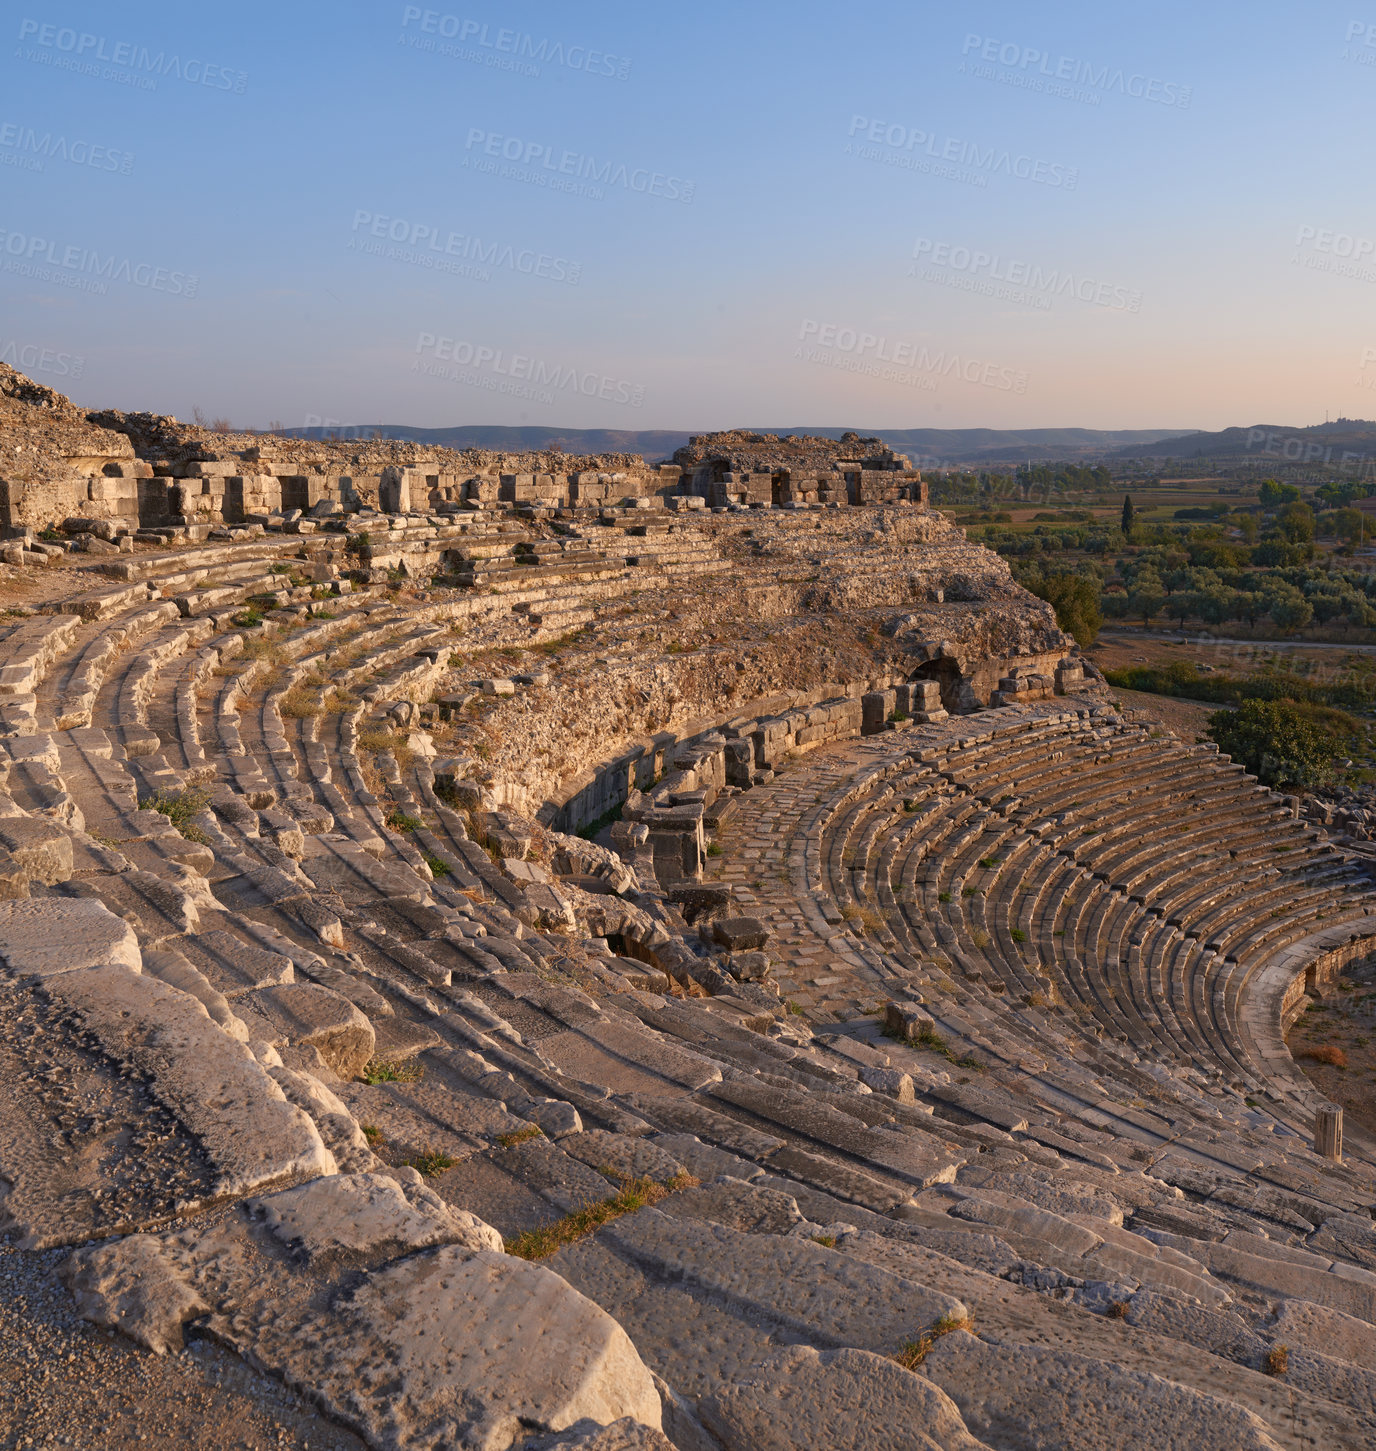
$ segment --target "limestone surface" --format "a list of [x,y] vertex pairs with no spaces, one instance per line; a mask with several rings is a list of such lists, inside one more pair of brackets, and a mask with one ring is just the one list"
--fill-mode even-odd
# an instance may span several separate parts
[[[0,1078],[0,1221],[30,1282],[67,1256],[55,1293],[162,1370],[205,1356],[318,1408],[351,1447],[731,1451],[737,1447],[1370,1446],[1376,1434],[1376,1149],[1350,1124],[1338,1159],[1314,1126],[1333,1117],[1285,1049],[1284,1026],[1376,953],[1376,895],[1366,858],[1215,752],[1120,713],[1042,603],[925,501],[921,476],[880,440],[701,436],[675,462],[460,453],[389,443],[215,435],[151,415],[91,414],[0,370],[0,517],[8,611],[0,626]],[[55,1357],[49,1383],[70,1390],[77,1362]],[[44,1359],[40,1326],[20,1363]]]

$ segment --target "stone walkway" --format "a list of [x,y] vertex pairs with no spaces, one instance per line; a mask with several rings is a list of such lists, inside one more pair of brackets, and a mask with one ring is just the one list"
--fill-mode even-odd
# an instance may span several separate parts
[[[737,797],[714,839],[722,854],[709,865],[708,881],[730,885],[742,911],[761,917],[773,930],[768,949],[774,961],[772,973],[784,997],[808,1012],[815,1021],[844,1021],[877,1013],[882,1007],[892,970],[886,970],[878,954],[842,923],[833,903],[817,895],[808,882],[804,864],[806,844],[820,839],[820,815],[851,778],[898,754],[892,737],[883,742],[855,740],[823,748],[791,764],[771,782]],[[911,736],[902,739],[901,754],[907,754],[913,743]]]

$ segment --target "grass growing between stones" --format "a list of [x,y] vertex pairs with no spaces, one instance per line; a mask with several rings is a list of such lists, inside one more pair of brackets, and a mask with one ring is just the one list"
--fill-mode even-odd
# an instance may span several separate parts
[[425,1178],[434,1177],[452,1167],[459,1161],[454,1158],[437,1150],[426,1150],[413,1155],[403,1162],[408,1166],[414,1168]]
[[412,1060],[396,1061],[370,1059],[360,1074],[361,1081],[370,1085],[375,1085],[391,1082],[403,1083],[420,1081],[424,1075],[424,1067]]
[[498,1135],[496,1140],[503,1148],[512,1148],[536,1138],[543,1137],[543,1132],[537,1125],[531,1124],[518,1130]]
[[626,1180],[617,1194],[574,1211],[548,1226],[521,1234],[505,1242],[505,1253],[528,1260],[544,1260],[564,1247],[596,1232],[614,1219],[660,1202],[677,1190],[696,1186],[700,1182],[691,1175],[680,1173],[664,1184],[647,1177]]
[[205,787],[188,787],[177,791],[159,790],[151,797],[140,799],[139,810],[150,810],[164,815],[184,838],[195,843],[206,844],[208,839],[204,832],[194,824],[194,818],[209,805],[211,792]]
[[933,1028],[925,1027],[913,1035],[907,1035],[899,1029],[880,1024],[883,1035],[908,1046],[937,1053],[947,1057],[954,1061],[954,1056],[945,1040]]
[[906,1341],[891,1358],[906,1370],[916,1370],[925,1360],[939,1338],[955,1330],[971,1328],[971,1320],[954,1315],[943,1315],[932,1326],[917,1337]]
[[322,713],[323,707],[315,691],[304,685],[298,684],[287,690],[278,702],[278,713],[284,718],[292,718],[301,719],[314,717]]

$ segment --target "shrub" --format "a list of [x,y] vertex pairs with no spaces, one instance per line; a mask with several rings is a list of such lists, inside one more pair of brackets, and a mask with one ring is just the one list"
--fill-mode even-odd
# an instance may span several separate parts
[[1320,1045],[1304,1049],[1299,1056],[1327,1065],[1343,1069],[1348,1066],[1346,1055],[1343,1049],[1334,1045]]
[[1343,711],[1285,700],[1248,700],[1234,712],[1220,711],[1210,716],[1207,733],[1214,742],[1260,780],[1271,785],[1317,785],[1331,777],[1334,762],[1351,748],[1359,729],[1357,722]]
[[1288,1346],[1284,1344],[1277,1344],[1269,1348],[1265,1355],[1262,1368],[1265,1374],[1276,1377],[1285,1376],[1288,1371]]

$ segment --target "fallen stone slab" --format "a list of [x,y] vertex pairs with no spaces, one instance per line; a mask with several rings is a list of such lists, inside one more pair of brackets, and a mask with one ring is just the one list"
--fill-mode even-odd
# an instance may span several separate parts
[[766,924],[758,918],[742,916],[716,920],[712,924],[712,934],[715,941],[730,952],[746,952],[763,948],[770,936],[770,931]]
[[64,1261],[57,1272],[72,1294],[79,1314],[95,1324],[123,1332],[144,1348],[160,1354],[183,1347],[183,1324],[210,1311],[160,1237],[147,1235],[134,1235],[75,1252]]
[[618,1323],[553,1272],[537,1265],[490,1250],[447,1246],[410,1256],[371,1273],[323,1309],[297,1313],[260,1302],[249,1315],[237,1310],[211,1316],[212,1333],[304,1390],[333,1417],[356,1429],[373,1445],[502,1451],[535,1432],[566,1430],[583,1422],[604,1426],[627,1418],[658,1431],[662,1405],[650,1373]]
[[73,869],[73,851],[71,836],[51,821],[34,817],[0,817],[0,844],[31,880],[49,885],[70,879]]
[[336,1165],[309,1117],[287,1099],[244,1044],[223,1032],[194,997],[123,964],[55,973],[44,981],[44,992],[74,1014],[110,1056],[142,1073],[153,1095],[198,1138],[217,1174],[213,1198],[243,1195],[283,1180],[334,1173]]

